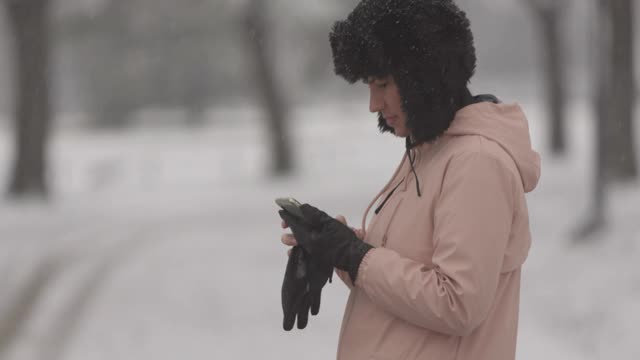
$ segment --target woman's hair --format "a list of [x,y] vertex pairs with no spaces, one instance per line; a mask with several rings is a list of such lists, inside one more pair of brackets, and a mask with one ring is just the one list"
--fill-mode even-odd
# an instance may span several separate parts
[[[430,142],[434,140],[448,128],[457,110],[464,106],[465,100],[469,95],[467,85],[475,70],[476,58],[473,37],[467,17],[451,0],[362,0],[348,16],[346,20],[337,21],[333,26],[329,37],[333,55],[335,73],[351,83],[389,76],[393,77],[399,88],[403,109],[407,115],[407,125],[410,130],[414,143]],[[393,132],[379,113],[379,126],[382,132]]]

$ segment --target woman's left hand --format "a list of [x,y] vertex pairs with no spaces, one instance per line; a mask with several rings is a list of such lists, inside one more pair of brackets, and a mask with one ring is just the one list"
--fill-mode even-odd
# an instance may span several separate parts
[[[292,247],[298,244],[293,234],[283,234],[281,238],[282,243]],[[350,227],[352,230],[360,240],[364,240],[364,233],[363,229],[358,229]],[[338,215],[335,219],[343,224],[348,226],[346,218],[342,215]],[[281,227],[284,229],[290,228],[283,219],[281,222]],[[290,248],[288,254],[291,255],[291,250]]]

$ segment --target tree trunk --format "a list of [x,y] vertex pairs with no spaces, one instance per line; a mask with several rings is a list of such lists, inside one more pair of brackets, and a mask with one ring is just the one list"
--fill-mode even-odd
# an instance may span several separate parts
[[547,102],[550,113],[550,118],[551,124],[550,129],[551,149],[553,155],[560,155],[566,152],[565,118],[564,114],[566,99],[564,88],[565,83],[564,78],[565,71],[561,40],[559,29],[561,14],[557,8],[545,11],[541,14],[542,18],[541,22],[544,27],[543,33],[547,50],[546,63]]
[[565,78],[565,61],[560,27],[565,4],[565,2],[533,0],[527,0],[536,20],[539,30],[540,38],[540,51],[545,77],[544,90],[546,106],[548,111],[550,124],[549,129],[550,148],[553,155],[561,155],[566,152],[565,109],[566,103]]
[[610,86],[610,65],[608,51],[611,40],[610,31],[611,24],[609,15],[607,11],[607,0],[596,0],[593,10],[593,26],[592,54],[595,61],[591,64],[594,73],[592,103],[596,121],[594,135],[594,153],[591,203],[585,220],[576,230],[574,234],[574,241],[579,242],[583,241],[604,228],[607,221],[607,159],[606,155],[610,140],[608,121],[608,105],[611,101]]
[[46,165],[47,141],[51,117],[49,85],[49,0],[5,0],[6,8],[13,37],[15,105],[14,113],[15,148],[12,178],[9,187],[10,197],[39,196],[47,196]]
[[607,2],[611,20],[611,44],[609,49],[611,65],[611,71],[609,113],[608,125],[612,131],[606,158],[608,176],[611,180],[620,181],[629,181],[637,178],[637,169],[636,156],[634,148],[634,141],[633,112],[635,103],[634,94],[635,89],[634,74],[633,4],[634,0],[612,0]]
[[288,129],[286,125],[286,105],[282,94],[278,86],[275,74],[276,70],[269,52],[269,29],[265,17],[265,0],[252,0],[247,9],[246,29],[251,52],[255,63],[255,70],[258,89],[267,113],[268,129],[273,157],[272,172],[277,175],[289,173],[293,167],[292,155],[290,149],[290,139]]

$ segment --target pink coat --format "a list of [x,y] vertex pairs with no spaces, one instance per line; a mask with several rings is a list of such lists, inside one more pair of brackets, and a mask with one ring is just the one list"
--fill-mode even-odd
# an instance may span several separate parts
[[416,156],[414,164],[421,190],[421,198],[417,195],[415,179],[405,155],[392,178],[364,213],[363,229],[369,210],[395,186],[401,184],[366,228],[365,241],[375,246],[363,259],[355,286],[342,273],[338,273],[351,289],[343,320],[337,355],[338,360],[397,360],[404,359],[441,360],[509,360],[515,358],[518,319],[521,267],[528,255],[531,239],[525,193],[534,190],[540,176],[540,156],[532,149],[527,121],[519,106],[484,102],[465,107],[458,112],[448,131],[433,144],[425,144],[413,150]]

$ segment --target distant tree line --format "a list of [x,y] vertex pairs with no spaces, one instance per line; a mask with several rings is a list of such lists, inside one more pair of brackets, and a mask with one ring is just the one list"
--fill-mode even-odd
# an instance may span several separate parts
[[[204,110],[211,104],[220,103],[240,94],[253,94],[262,106],[273,160],[271,168],[275,174],[288,174],[294,166],[287,124],[289,101],[285,84],[288,74],[278,70],[285,59],[277,52],[283,41],[280,37],[278,20],[305,7],[296,2],[255,0],[243,1],[159,0],[103,1],[101,6],[91,14],[76,13],[52,23],[51,12],[55,0],[1,0],[4,4],[13,39],[14,92],[15,155],[8,193],[15,197],[35,194],[47,196],[47,138],[51,127],[50,62],[52,48],[63,43],[71,48],[74,73],[82,103],[94,127],[121,128],[128,125],[136,111],[149,106],[180,106],[187,110],[189,123],[198,124],[204,119]],[[605,223],[605,197],[607,185],[637,179],[637,160],[634,135],[634,107],[636,96],[634,49],[634,0],[592,0],[593,26],[592,53],[596,59],[593,64],[593,107],[597,120],[592,216],[579,233],[588,234]],[[566,151],[566,95],[567,87],[565,41],[560,24],[571,15],[566,9],[571,0],[522,0],[529,8],[537,26],[545,91],[542,95],[549,113],[549,144],[552,154],[561,155]],[[333,1],[326,7],[337,12],[288,20],[302,30],[298,36],[288,37],[286,41],[297,41],[306,50],[290,56],[298,56],[303,63],[296,75],[306,81],[322,81],[331,70],[329,48],[316,45],[326,41],[330,18],[351,8],[357,1]]]

